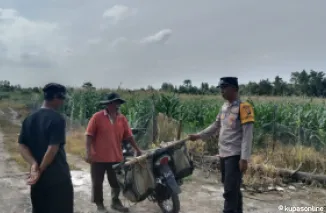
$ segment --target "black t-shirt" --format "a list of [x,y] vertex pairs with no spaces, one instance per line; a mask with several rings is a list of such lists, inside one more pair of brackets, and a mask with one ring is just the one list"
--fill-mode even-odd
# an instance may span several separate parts
[[30,150],[33,156],[39,165],[40,165],[46,152],[49,145],[59,145],[59,149],[53,161],[43,172],[39,180],[36,185],[48,186],[71,180],[70,171],[69,166],[66,159],[66,154],[64,149],[65,141],[65,125],[66,127],[65,120],[62,115],[55,111],[51,109],[46,108],[42,108],[28,116],[23,122],[19,138],[19,143],[27,146]]

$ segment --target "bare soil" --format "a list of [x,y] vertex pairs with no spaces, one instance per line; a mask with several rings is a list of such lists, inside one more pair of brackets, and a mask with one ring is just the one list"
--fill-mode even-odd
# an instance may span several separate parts
[[[243,192],[244,198],[244,212],[261,213],[272,213],[283,212],[277,208],[281,205],[291,207],[307,207],[311,206],[320,207],[326,204],[326,191],[323,189],[308,187],[297,184],[293,186],[285,186],[281,189],[272,192],[256,194],[251,194],[245,191]],[[0,186],[1,190],[0,203],[0,213],[27,213],[31,212],[31,207],[29,199],[29,189],[25,184],[25,176],[21,174],[15,162],[9,161],[10,157],[4,147],[3,135],[6,132],[0,132]],[[221,213],[223,209],[223,187],[219,180],[219,175],[209,179],[204,178],[200,171],[195,171],[194,175],[185,181],[182,187],[181,202],[181,213]],[[74,185],[75,197],[75,213],[87,213],[96,212],[94,205],[90,202],[91,184],[89,170],[89,166],[83,160],[76,156],[68,155],[68,162],[79,170],[71,171]],[[130,206],[130,213],[161,213],[157,205],[147,200],[136,205],[129,202],[120,196],[126,206]],[[105,203],[109,209],[110,203],[110,189],[106,180],[104,186]],[[11,118],[14,125],[20,125],[16,119],[17,113],[11,109],[11,116],[5,116]],[[4,114],[1,110],[0,117]],[[315,211],[305,211],[308,212],[317,212]],[[109,212],[116,212],[112,210]]]
[[25,176],[20,173],[15,164],[15,162],[9,160],[10,158],[9,154],[5,151],[3,142],[3,134],[4,133],[0,132],[0,187],[1,191],[0,198],[0,213],[18,213],[29,212],[30,206],[28,199],[27,192],[28,194],[28,188],[24,182]]

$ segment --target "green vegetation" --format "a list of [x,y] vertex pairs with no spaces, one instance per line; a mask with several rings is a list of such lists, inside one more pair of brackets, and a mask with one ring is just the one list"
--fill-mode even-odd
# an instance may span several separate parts
[[[318,173],[326,172],[326,160],[323,156],[326,139],[326,113],[324,109],[325,103],[324,99],[311,96],[322,96],[324,90],[321,86],[325,80],[318,81],[312,77],[313,72],[308,75],[309,82],[305,84],[301,78],[305,72],[300,72],[297,80],[292,84],[279,84],[274,82],[271,90],[266,90],[266,83],[250,83],[246,87],[242,86],[242,100],[250,102],[254,107],[256,122],[255,121],[254,147],[252,159],[252,163],[262,163],[266,162],[274,166],[295,169],[302,164],[302,171],[312,171],[316,169]],[[185,81],[185,84],[171,92],[163,88],[159,91],[150,88],[146,90],[136,90],[132,91],[120,89],[116,91],[128,102],[120,108],[122,113],[126,115],[131,127],[145,129],[136,139],[142,149],[154,144],[150,143],[173,140],[177,136],[176,131],[178,125],[177,121],[182,120],[183,135],[203,129],[214,121],[223,101],[218,91],[210,92],[198,89],[193,93],[195,87],[191,86],[191,81]],[[113,90],[105,89],[96,89],[90,82],[86,82],[81,88],[69,88],[70,97],[61,111],[67,116],[69,131],[67,138],[67,152],[80,156],[84,155],[84,135],[85,127],[91,115],[101,109],[99,102],[105,94]],[[30,111],[37,108],[41,103],[42,97],[41,88],[22,88],[18,86],[12,86],[8,81],[1,81],[0,86],[0,109],[5,110],[10,107],[18,111],[22,118]],[[204,142],[189,143],[189,148],[194,147],[194,151],[201,152],[205,150],[212,154],[218,153],[217,140],[213,138]],[[8,123],[3,123],[2,131],[9,136],[16,140],[18,129],[13,134],[6,129],[10,127]],[[295,88],[289,97],[275,96],[290,90],[278,90],[281,88]],[[259,85],[257,92],[247,92],[251,85]],[[14,147],[6,147],[19,164],[19,160],[13,153]],[[157,132],[154,131],[153,122],[156,118],[158,128]],[[11,139],[5,138],[11,145]],[[275,91],[267,93],[261,91]],[[265,94],[259,96],[255,94]],[[304,96],[295,96],[295,94]],[[156,137],[152,136],[157,133]],[[279,87],[276,85],[284,85]]]
[[[245,101],[251,102],[254,107],[256,121],[255,125],[256,129],[255,142],[257,146],[263,146],[265,141],[269,138],[286,143],[306,145],[308,146],[312,145],[318,149],[324,147],[326,140],[326,114],[323,103],[311,103],[309,100],[304,103],[296,103],[292,101],[287,102],[283,101],[257,101],[245,98]],[[183,126],[185,131],[196,131],[206,127],[214,121],[223,102],[221,99],[207,99],[198,97],[194,98],[183,99],[175,94],[162,94],[154,93],[151,95],[141,95],[126,96],[127,102],[121,109],[122,113],[126,115],[129,120],[131,126],[137,128],[147,128],[154,114],[162,113],[173,119],[183,121]],[[66,105],[65,112],[69,115],[72,120],[78,120],[85,124],[92,114],[101,108],[98,103],[103,95],[101,91],[91,90],[84,89],[73,93],[70,102]]]
[[[267,146],[268,141],[279,142],[283,144],[298,144],[306,146],[312,146],[318,149],[323,148],[326,142],[326,114],[324,110],[325,100],[311,97],[323,97],[326,93],[326,82],[325,73],[313,71],[308,72],[304,70],[300,72],[292,72],[290,83],[285,82],[277,76],[272,84],[269,80],[262,80],[257,83],[250,82],[246,85],[241,85],[242,100],[251,102],[254,107],[256,120],[255,127],[255,147],[260,148]],[[191,80],[185,80],[183,85],[177,87],[164,82],[159,92],[151,88],[134,91],[118,89],[118,92],[128,101],[121,109],[122,113],[126,115],[132,127],[149,129],[154,118],[159,112],[177,121],[182,120],[184,132],[194,132],[204,128],[214,121],[223,102],[216,87],[203,83],[200,89],[192,85]],[[101,108],[98,102],[109,89],[97,89],[89,82],[85,82],[81,88],[69,88],[69,93],[71,97],[62,111],[68,116],[71,123],[78,123],[84,126],[92,114]],[[36,87],[32,88],[23,88],[11,85],[9,81],[0,81],[0,99],[22,102],[30,109],[36,108],[40,104],[41,96],[41,89]],[[284,98],[276,97],[278,95],[291,95]],[[301,96],[309,96],[306,100]],[[254,95],[265,95],[264,97]]]

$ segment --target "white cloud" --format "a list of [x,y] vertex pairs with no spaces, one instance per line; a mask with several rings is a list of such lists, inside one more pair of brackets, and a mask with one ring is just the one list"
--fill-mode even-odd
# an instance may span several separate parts
[[73,49],[69,48],[65,48],[64,51],[65,54],[69,55],[73,54]]
[[126,43],[128,40],[128,39],[124,37],[120,37],[118,38],[113,41],[112,40],[111,46],[114,47],[115,47],[122,44]]
[[12,9],[4,9],[0,8],[0,47],[5,50],[1,57],[4,57],[4,60],[13,61],[11,62],[20,63],[32,59],[36,62],[36,58],[43,58],[46,53],[47,56],[63,51],[58,44],[61,39],[57,36],[58,27],[55,23],[51,23],[42,21],[36,21],[30,20],[20,15],[16,10]]
[[124,5],[114,5],[114,6],[106,10],[103,14],[103,18],[105,18],[109,19],[113,21],[113,23],[117,23],[123,20],[136,14],[137,13],[137,9],[133,8],[130,8]]
[[[258,80],[262,77],[257,72],[264,72],[264,78],[273,78],[277,73],[286,79],[293,70],[307,69],[326,70],[326,41],[326,30],[325,26],[326,14],[322,8],[326,8],[326,1],[321,0],[317,1],[297,0],[284,1],[242,1],[236,4],[225,1],[207,1],[203,4],[197,0],[189,0],[186,7],[183,1],[174,1],[171,9],[171,1],[133,1],[129,4],[124,1],[113,0],[109,2],[105,0],[88,1],[66,0],[51,0],[45,1],[31,0],[26,7],[26,0],[0,0],[0,7],[7,5],[15,5],[14,9],[0,9],[0,60],[1,78],[27,86],[35,86],[54,79],[70,85],[80,85],[86,80],[91,81],[94,85],[116,87],[121,80],[129,88],[145,87],[149,84],[160,86],[162,82],[166,81],[178,84],[185,79],[192,79],[195,86],[204,80],[214,85],[220,76],[232,74],[238,76],[240,81]],[[230,9],[238,16],[230,16]],[[113,74],[115,78],[102,78]],[[254,23],[248,31],[248,23]]]
[[99,44],[101,41],[101,39],[99,38],[91,38],[93,39],[89,39],[87,42],[88,44],[93,45]]
[[148,36],[146,37],[141,40],[141,43],[166,43],[169,38],[170,38],[172,34],[172,30],[170,29],[164,29],[158,32],[153,35]]

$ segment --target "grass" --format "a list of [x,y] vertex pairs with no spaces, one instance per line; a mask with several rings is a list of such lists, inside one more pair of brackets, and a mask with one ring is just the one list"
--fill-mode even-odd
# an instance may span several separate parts
[[244,183],[247,185],[261,185],[261,186],[274,184],[279,185],[282,181],[275,171],[275,168],[283,168],[295,171],[312,172],[318,174],[326,174],[326,156],[321,152],[316,151],[313,147],[307,147],[300,145],[293,146],[276,143],[274,151],[270,150],[256,150],[251,157],[251,164],[260,164],[264,166],[265,172],[260,171],[250,170],[245,174],[244,179]]
[[10,160],[12,160],[16,162],[21,170],[23,171],[27,171],[29,170],[29,166],[26,162],[21,156],[18,151],[18,135],[20,131],[20,127],[12,123],[2,116],[0,119],[1,132],[2,131],[4,135],[4,145],[5,149],[9,152],[10,156]]
[[14,109],[18,114],[18,119],[23,119],[29,112],[27,108],[24,104],[16,102],[10,101],[0,101],[0,109],[6,114],[0,116],[0,130],[3,132],[4,136],[4,145],[5,149],[9,152],[10,156],[10,160],[12,160],[16,162],[19,167],[22,171],[27,171],[29,170],[29,166],[27,162],[23,159],[18,150],[18,136],[20,132],[20,126],[16,125],[10,121],[8,116],[9,112],[9,107]]
[[[29,164],[23,159],[18,150],[18,135],[20,131],[20,127],[16,125],[15,125],[6,119],[4,118],[0,118],[0,124],[2,133],[3,131],[4,137],[4,146],[10,155],[10,160],[13,160],[18,165],[20,170],[24,172],[28,172],[29,170]],[[81,170],[77,166],[73,164],[68,161],[71,170]]]
[[[10,160],[14,161],[18,166],[20,170],[24,172],[28,172],[29,170],[29,166],[27,162],[23,159],[18,150],[18,137],[20,130],[20,126],[17,125],[11,122],[9,117],[8,116],[9,111],[8,108],[9,107],[13,108],[19,115],[19,119],[23,119],[24,118],[28,115],[29,111],[24,104],[21,104],[16,102],[0,101],[0,109],[6,114],[4,115],[0,115],[0,130],[3,134],[4,136],[3,141],[4,139],[4,147],[8,152],[10,155]],[[69,165],[71,170],[79,170],[81,169],[77,167],[73,164],[69,162],[68,162]]]
[[77,129],[71,130],[67,136],[66,151],[71,154],[84,158],[85,156],[85,130],[81,129],[83,128],[79,128]]
[[[251,157],[251,162],[254,164],[271,164],[272,166],[294,170],[302,163],[301,170],[303,171],[310,172],[314,171],[317,173],[326,173],[326,156],[320,152],[316,151],[313,147],[307,147],[299,145],[294,146],[290,145],[283,145],[277,142],[273,153],[271,146],[270,148],[262,150],[253,150],[253,153]],[[172,141],[176,139],[178,124],[176,121],[172,120],[161,114],[157,118],[159,138],[157,142],[154,142],[153,147],[157,147],[162,141]],[[67,142],[66,149],[69,153],[84,157],[85,149],[85,128],[77,128],[79,129],[72,130],[67,137]],[[207,149],[204,141],[199,140],[199,141],[187,143],[189,149],[197,153],[202,153]],[[183,138],[187,135],[183,133],[180,138]]]
[[[251,158],[251,162],[254,164],[264,164],[267,169],[264,174],[252,171],[248,171],[244,178],[244,182],[249,185],[256,184],[278,183],[282,181],[277,176],[274,172],[275,168],[285,168],[293,170],[296,170],[301,163],[300,171],[320,173],[322,174],[326,172],[326,156],[321,152],[316,151],[314,148],[297,145],[282,145],[277,142],[273,153],[271,148],[261,150],[255,149]],[[10,153],[13,159],[22,167],[26,167],[24,160],[20,156],[17,152],[17,134],[19,131],[19,126],[14,126],[9,122],[4,120],[0,120],[0,125],[5,135],[5,144],[6,148]],[[161,114],[157,117],[158,131],[158,139],[152,143],[153,147],[157,147],[162,141],[171,141],[175,139],[177,134],[178,122]],[[71,129],[67,135],[66,152],[80,157],[84,157],[85,149],[85,127],[78,127],[80,128]],[[6,108],[9,106],[16,110],[24,117],[28,112],[24,104],[20,104],[0,101],[0,108]],[[196,152],[201,153],[206,149],[206,143],[202,141],[195,142],[188,142],[189,148]],[[312,102],[321,103],[325,100],[319,99],[289,97],[286,101],[301,102]],[[284,98],[280,97],[256,97],[254,96],[250,99],[261,101],[284,101]],[[201,98],[210,99],[221,99],[220,97],[214,96],[200,96],[182,95],[182,98],[189,99]],[[218,144],[215,139],[209,142]],[[187,136],[183,132],[181,138]],[[266,143],[272,144],[271,140]],[[71,169],[76,166],[71,165]]]
[[19,119],[22,119],[28,115],[30,111],[29,110],[27,106],[25,104],[18,102],[7,100],[4,100],[0,101],[0,109],[4,111],[5,112],[7,111],[9,107],[14,109],[14,110],[18,112],[19,116]]

